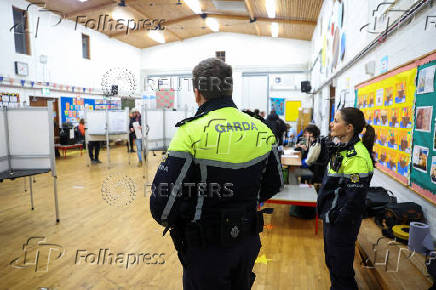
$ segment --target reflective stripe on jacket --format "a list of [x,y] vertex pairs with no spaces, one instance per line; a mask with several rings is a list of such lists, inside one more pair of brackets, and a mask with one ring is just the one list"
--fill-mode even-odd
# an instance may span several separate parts
[[374,171],[372,160],[369,153],[361,141],[357,140],[358,141],[347,150],[341,151],[340,155],[344,158],[338,171],[335,171],[329,166],[318,195],[318,214],[328,223],[332,223],[330,212],[335,211],[335,219],[334,223],[338,224],[349,222],[362,216],[365,206],[365,202],[367,191]]
[[179,128],[169,146],[168,155],[159,166],[152,185],[152,194],[150,198],[150,205],[152,216],[161,225],[168,226],[187,221],[197,221],[214,213],[217,209],[226,208],[244,208],[255,211],[258,203],[266,200],[278,192],[283,185],[282,172],[274,136],[269,128],[259,120],[239,111],[231,99],[213,99],[201,106],[195,116],[178,123]]

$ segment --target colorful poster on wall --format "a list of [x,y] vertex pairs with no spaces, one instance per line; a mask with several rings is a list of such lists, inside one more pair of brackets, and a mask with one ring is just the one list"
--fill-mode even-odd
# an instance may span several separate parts
[[92,99],[85,99],[78,96],[76,97],[61,97],[60,103],[61,105],[61,119],[61,123],[70,122],[74,124],[72,125],[76,125],[79,123],[80,119],[84,117],[84,109],[86,105],[89,110],[94,110],[96,100]]
[[286,101],[285,108],[285,120],[288,122],[296,122],[298,117],[298,111],[301,106],[301,101]]
[[272,110],[276,111],[277,115],[282,116],[283,116],[285,112],[284,103],[285,99],[283,98],[272,98],[270,99],[271,103],[271,110]]
[[[408,185],[410,172],[409,167],[412,149],[413,111],[415,89],[415,82],[417,70],[416,67],[408,69],[401,69],[391,72],[357,87],[357,105],[364,113],[366,121],[374,127],[376,134],[376,139],[374,147],[377,163],[377,168],[390,175],[403,184]],[[428,115],[428,110],[422,112]]]
[[418,67],[417,86],[415,105],[415,123],[413,137],[413,158],[411,170],[411,187],[422,196],[436,204],[436,127],[435,117],[436,111],[435,73],[436,63],[436,54],[432,61]]
[[159,108],[173,108],[174,106],[175,94],[175,90],[171,88],[172,89],[161,89],[157,91],[156,92],[156,107]]
[[432,65],[432,66],[427,67],[419,71],[417,83],[417,94],[425,94],[434,92],[434,86],[433,88],[435,74],[435,70],[436,66]]

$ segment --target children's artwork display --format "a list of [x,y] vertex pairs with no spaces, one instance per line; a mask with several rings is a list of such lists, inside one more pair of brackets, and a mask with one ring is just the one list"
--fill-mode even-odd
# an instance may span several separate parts
[[174,108],[175,102],[175,90],[171,88],[167,89],[161,89],[157,91],[156,92],[156,107],[159,108]]
[[110,100],[102,99],[97,99],[99,100],[95,100],[95,108],[94,108],[96,111],[101,110],[106,110],[106,106],[108,106],[108,110],[121,110],[121,100],[114,100],[108,99]]
[[70,97],[61,97],[61,110],[60,114],[62,123],[66,122],[70,122],[76,125],[79,123],[80,119],[84,117],[85,105],[89,111],[94,110],[95,103],[95,99],[88,99],[82,98],[78,96],[74,98]]
[[423,94],[432,93],[434,92],[434,88],[433,83],[434,85],[435,70],[436,66],[432,65],[425,68],[419,71],[417,83],[417,94]]
[[[366,121],[374,127],[376,134],[376,139],[374,147],[378,168],[388,174],[392,176],[400,182],[406,185],[409,183],[409,166],[411,158],[412,138],[413,123],[414,119],[413,108],[415,89],[415,82],[417,70],[416,67],[407,70],[401,69],[388,73],[379,78],[361,85],[357,86],[357,105],[364,113]],[[428,111],[423,111],[424,116],[428,116]]]
[[271,104],[271,112],[272,110],[276,111],[277,115],[282,116],[284,115],[285,111],[285,105],[284,103],[285,99],[283,98],[270,98]]
[[5,107],[12,107],[10,108],[18,107],[20,102],[19,101],[19,94],[11,93],[4,93],[0,92],[0,108]]
[[435,116],[436,112],[435,72],[436,64],[436,57],[431,61],[418,67],[417,76],[417,87],[415,105],[415,129],[413,135],[413,154],[410,180],[412,189],[430,201],[436,204],[436,132],[435,128],[436,124]]
[[70,122],[77,125],[81,118],[85,118],[84,117],[85,108],[89,111],[100,110],[106,110],[106,106],[108,106],[108,110],[121,110],[121,100],[101,99],[92,99],[82,98],[78,96],[74,98],[72,97],[61,97],[61,123]]

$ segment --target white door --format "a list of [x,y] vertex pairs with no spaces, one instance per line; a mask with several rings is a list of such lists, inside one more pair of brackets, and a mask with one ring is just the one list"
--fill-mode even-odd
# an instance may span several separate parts
[[242,85],[242,104],[240,109],[249,109],[253,112],[256,108],[262,111],[268,112],[267,108],[268,108],[268,75],[260,75],[258,76],[243,76],[242,79],[243,84]]

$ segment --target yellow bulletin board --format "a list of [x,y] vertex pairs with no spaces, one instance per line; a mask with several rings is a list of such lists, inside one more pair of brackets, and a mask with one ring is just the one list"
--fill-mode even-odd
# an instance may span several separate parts
[[298,110],[301,106],[301,101],[286,101],[285,108],[285,120],[289,122],[294,122],[297,120],[298,116]]
[[416,67],[394,71],[379,79],[358,87],[356,104],[364,113],[366,121],[374,127],[376,134],[376,141],[374,147],[374,152],[376,153],[377,165],[379,169],[392,176],[403,184],[408,185],[410,172],[409,165],[411,157],[412,140],[412,136],[414,121],[414,115],[413,111],[415,92],[415,80],[417,71]]

